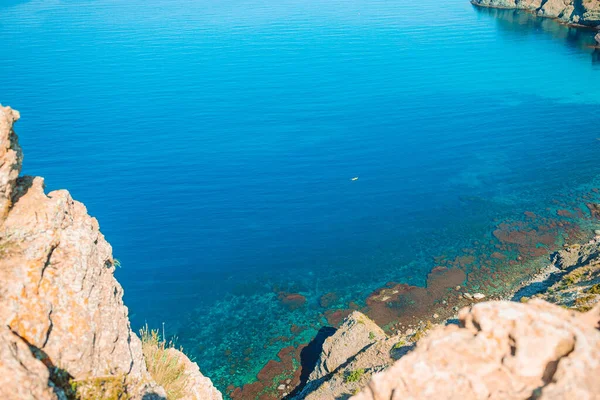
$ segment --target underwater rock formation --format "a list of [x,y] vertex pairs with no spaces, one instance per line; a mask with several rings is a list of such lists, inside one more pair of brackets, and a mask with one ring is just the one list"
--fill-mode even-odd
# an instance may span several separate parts
[[[19,113],[7,107],[0,107],[0,354],[0,399],[68,399],[71,385],[109,380],[134,399],[161,399],[166,397],[164,389],[155,383],[147,370],[140,340],[131,330],[127,309],[122,300],[123,289],[113,276],[116,266],[111,247],[100,232],[98,221],[88,215],[84,205],[74,200],[66,190],[60,190],[45,194],[43,179],[39,177],[19,176],[23,157],[12,125],[19,119]],[[198,369],[189,367],[189,359],[180,353],[190,379],[204,382],[203,386],[190,388],[188,399],[221,399],[220,394],[204,380]]]

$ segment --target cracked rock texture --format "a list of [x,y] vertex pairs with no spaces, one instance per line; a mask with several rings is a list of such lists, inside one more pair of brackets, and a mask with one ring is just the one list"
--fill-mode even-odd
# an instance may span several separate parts
[[377,371],[376,367],[387,364],[392,361],[389,355],[389,349],[392,345],[389,341],[384,331],[374,322],[365,315],[355,310],[343,320],[344,321],[334,334],[326,339],[314,369],[311,373],[306,384],[301,393],[293,398],[297,399],[318,400],[335,399],[348,393],[351,385],[355,389],[361,382],[354,382],[350,385],[345,381],[346,375],[350,372],[350,368],[357,369],[366,368],[362,384],[366,383],[366,378],[371,375],[373,371]]
[[47,367],[33,356],[28,344],[7,328],[2,326],[0,330],[0,395],[3,399],[42,400],[58,399],[53,387],[48,384],[49,380],[49,372]]
[[485,7],[516,9],[521,9],[533,12],[537,15],[543,17],[555,18],[564,23],[594,27],[600,27],[600,0],[470,0],[475,5]]
[[309,377],[309,381],[320,379],[333,372],[345,362],[349,359],[365,349],[376,341],[387,336],[380,327],[362,313],[354,311],[344,321],[335,334],[325,340],[322,351],[314,370]]
[[223,395],[215,388],[209,378],[202,375],[197,364],[193,362],[183,353],[171,347],[168,351],[179,358],[179,362],[185,365],[184,373],[187,377],[186,388],[186,396],[178,400],[221,400]]
[[[111,248],[100,231],[98,221],[88,215],[84,205],[74,200],[66,190],[44,193],[44,180],[39,177],[18,177],[23,156],[12,127],[19,117],[17,112],[7,107],[0,107],[0,328],[1,377],[5,380],[0,386],[0,399],[61,398],[60,389],[53,389],[52,377],[48,375],[48,370],[59,369],[78,381],[100,376],[115,375],[126,376],[130,393],[135,398],[164,398],[164,391],[153,382],[146,369],[139,338],[131,330],[127,309],[122,301],[123,289],[113,276],[115,267]],[[192,399],[211,399],[220,397],[198,395]]]
[[540,300],[533,300],[525,304],[502,301],[482,303],[460,311],[459,316],[461,327],[452,325],[435,329],[424,339],[419,342],[415,350],[402,358],[384,372],[375,375],[365,388],[351,399],[357,400],[394,399],[455,399],[459,400],[482,399],[600,399],[600,339],[600,305],[585,313],[571,311]]

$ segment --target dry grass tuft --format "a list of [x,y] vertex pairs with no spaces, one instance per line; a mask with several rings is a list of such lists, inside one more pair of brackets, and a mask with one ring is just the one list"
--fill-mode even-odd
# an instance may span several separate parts
[[178,356],[168,350],[175,347],[172,341],[167,342],[159,336],[158,330],[150,330],[146,325],[140,332],[143,352],[147,368],[150,374],[157,383],[165,389],[168,400],[175,400],[183,398],[186,392],[187,377],[185,373],[185,365]]
[[102,377],[95,377],[82,380],[70,380],[71,388],[71,398],[79,400],[94,400],[98,399],[107,400],[127,400],[130,398],[127,392],[125,375],[110,375]]

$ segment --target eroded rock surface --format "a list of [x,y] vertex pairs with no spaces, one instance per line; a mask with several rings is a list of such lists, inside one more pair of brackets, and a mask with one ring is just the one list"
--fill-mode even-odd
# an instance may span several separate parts
[[392,399],[504,399],[598,399],[600,394],[600,332],[597,327],[600,316],[600,305],[585,314],[567,310],[540,300],[533,300],[526,304],[507,302],[485,302],[462,310],[459,316],[462,327],[452,325],[435,329],[430,335],[418,343],[416,350],[402,358],[384,372],[375,375],[369,384],[352,399],[359,400]]
[[[11,381],[0,385],[4,399],[53,398],[60,390],[48,390],[56,385],[51,374],[59,370],[69,379],[81,382],[97,377],[121,376],[126,378],[127,392],[134,398],[164,398],[164,390],[155,384],[147,371],[139,339],[131,330],[127,309],[122,301],[123,289],[113,276],[115,265],[111,248],[100,231],[98,221],[88,215],[84,205],[74,200],[66,190],[44,193],[44,180],[39,177],[17,177],[21,169],[22,155],[13,126],[20,114],[7,107],[0,107],[0,328],[1,378]],[[202,375],[190,365],[189,372],[193,380],[201,380]],[[220,395],[210,394],[202,399],[220,399]],[[21,387],[30,397],[15,392]]]
[[376,341],[387,336],[380,327],[362,313],[355,311],[348,316],[335,334],[325,340],[322,352],[314,371],[310,375],[309,380],[316,380],[325,376],[335,371],[338,367]]
[[[366,316],[358,311],[354,311],[346,317],[341,325],[334,334],[326,339],[314,370],[310,375],[306,386],[295,399],[318,399],[322,400],[339,398],[353,388],[356,389],[360,383],[364,384],[368,378],[373,372],[378,371],[377,366],[383,367],[392,361],[389,355],[389,349],[393,344],[387,340],[387,336],[381,328]],[[349,374],[353,371],[359,371],[351,382],[347,382]]]
[[600,25],[600,0],[470,0],[474,5],[488,7],[529,10],[537,15],[543,17],[555,18],[564,23],[596,27]]
[[221,400],[223,395],[214,387],[210,379],[202,375],[198,366],[196,363],[191,361],[185,354],[178,350],[172,348],[168,350],[172,354],[176,355],[185,366],[184,374],[186,375],[187,379],[186,386],[185,384],[187,394],[179,400]]
[[[0,398],[5,399],[40,400],[54,400],[58,399],[55,389],[49,379],[49,373],[48,369],[44,364],[34,357],[27,343],[4,326],[0,326]],[[57,390],[61,395],[61,391]]]

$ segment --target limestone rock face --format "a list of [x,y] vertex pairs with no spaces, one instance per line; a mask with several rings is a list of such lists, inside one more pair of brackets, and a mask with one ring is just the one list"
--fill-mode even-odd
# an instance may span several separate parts
[[[37,177],[17,177],[21,168],[22,156],[12,127],[20,114],[7,107],[0,107],[0,325],[6,331],[0,331],[0,369],[7,370],[0,379],[8,379],[12,375],[21,381],[20,385],[40,399],[52,398],[52,371],[60,369],[77,381],[85,381],[95,377],[126,376],[127,390],[132,397],[141,399],[164,398],[164,390],[155,384],[147,371],[140,340],[131,330],[127,309],[122,301],[123,289],[113,276],[115,265],[111,248],[100,231],[98,221],[88,215],[84,205],[74,200],[66,190],[58,190],[45,195],[43,178]],[[1,399],[28,399],[10,392]],[[195,383],[201,381],[200,376],[193,375],[193,364],[188,367]],[[14,386],[0,384],[0,390],[13,390]],[[208,399],[221,397],[202,397]]]
[[578,267],[596,262],[600,259],[600,237],[596,237],[587,244],[573,246],[559,251],[552,255],[552,261],[554,265],[561,269],[566,270],[574,267]]
[[19,113],[7,107],[0,106],[0,144],[0,160],[2,160],[0,167],[0,223],[5,219],[11,204],[12,192],[15,186],[15,182],[20,172],[22,160],[22,152],[17,142],[17,138],[12,128],[13,124],[19,119]]
[[66,370],[75,380],[112,374],[125,374],[139,381],[148,380],[139,338],[130,330],[127,310],[122,301],[123,290],[113,276],[114,268],[111,248],[100,232],[97,220],[89,216],[84,205],[73,200],[67,191],[61,190],[45,194],[43,178],[23,177],[16,179],[15,175],[20,171],[22,158],[12,126],[19,114],[7,108],[0,110],[0,143],[9,143],[10,147],[3,149],[1,191],[7,198],[3,198],[4,216],[0,229],[0,322],[31,346],[45,353],[53,366]]
[[324,400],[340,398],[352,392],[348,392],[350,388],[356,390],[360,382],[356,381],[349,385],[346,381],[346,377],[352,370],[360,370],[362,383],[365,383],[378,366],[382,367],[392,361],[389,355],[389,348],[394,345],[388,339],[384,331],[376,324],[366,316],[358,311],[354,311],[345,318],[339,329],[323,343],[322,351],[313,370],[309,376],[306,385],[301,392],[294,399]]
[[38,400],[57,400],[58,398],[53,388],[49,383],[49,372],[42,362],[36,359],[33,355],[28,345],[20,338],[4,326],[0,326],[0,398],[5,399]]
[[594,38],[596,42],[597,46],[600,46],[600,33],[599,33],[597,34],[596,34]]
[[348,316],[338,330],[324,342],[322,352],[318,360],[315,368],[309,377],[309,381],[316,380],[321,378],[331,373],[348,360],[371,344],[377,340],[387,337],[382,329],[365,315],[357,311],[355,311]]
[[113,276],[114,268],[110,246],[101,234],[96,220],[88,216],[84,205],[74,201],[66,191],[56,191],[45,196],[42,178],[22,178],[17,181],[16,191],[23,194],[13,206],[0,230],[4,254],[0,261],[0,281],[8,283],[3,285],[0,294],[0,317],[3,323],[29,343],[47,353],[54,363],[66,369],[76,378],[113,373],[125,373],[141,377],[145,369],[139,339],[131,332],[126,308],[122,301],[123,290]]
[[485,7],[519,9],[531,11],[542,17],[556,18],[565,23],[595,27],[600,26],[600,0],[549,0],[545,1],[541,0],[470,0],[475,5]]
[[567,310],[540,300],[533,300],[525,304],[506,302],[490,302],[477,304],[473,308],[461,310],[459,317],[462,327],[453,326],[439,327],[418,344],[416,350],[403,357],[387,370],[374,376],[370,383],[353,400],[393,399],[507,399],[599,399],[600,393],[600,333],[597,326],[600,319],[600,305],[585,314]]
[[[360,353],[343,364],[335,373],[331,374],[324,379],[311,382],[302,396],[297,397],[296,399],[312,400],[333,400],[347,398],[368,383],[373,374],[385,370],[393,361],[391,355],[393,352],[392,348],[397,342],[392,338],[379,340],[367,347]],[[360,376],[355,380],[350,381],[347,377],[360,370]]]
[[186,389],[187,395],[179,400],[222,400],[222,395],[213,385],[210,379],[202,375],[197,364],[191,361],[185,354],[178,350],[172,348],[168,350],[170,354],[175,355],[179,358],[180,362],[185,365],[184,373],[187,378]]

